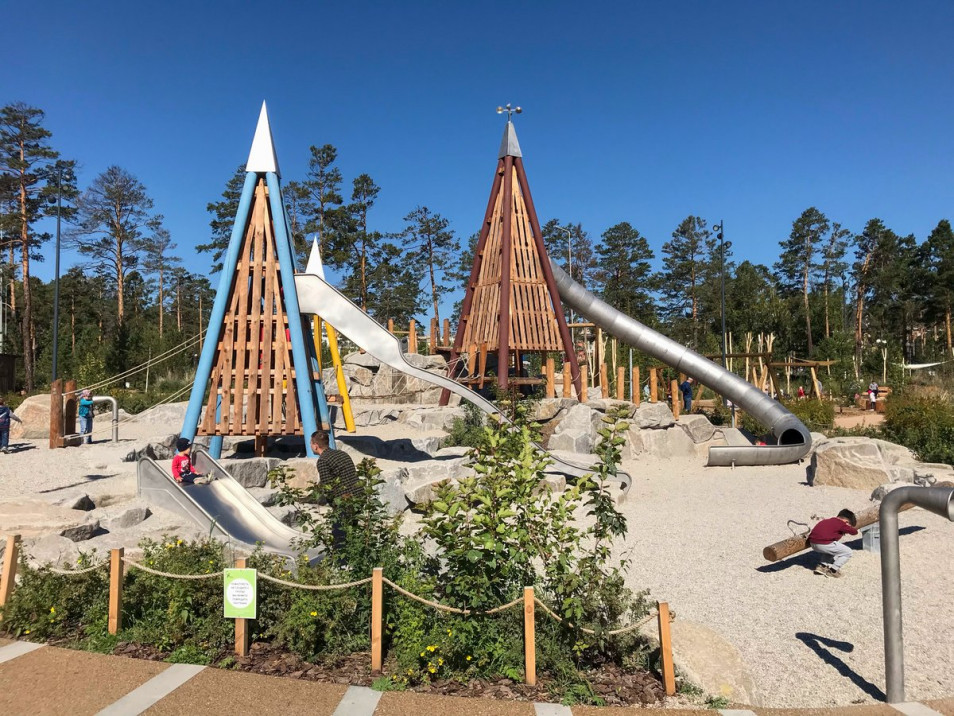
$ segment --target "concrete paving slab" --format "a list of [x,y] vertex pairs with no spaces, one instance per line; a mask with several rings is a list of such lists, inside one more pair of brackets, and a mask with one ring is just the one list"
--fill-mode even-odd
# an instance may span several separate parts
[[946,716],[954,716],[954,698],[948,698],[950,699],[931,700],[921,702],[930,708]]
[[208,716],[225,713],[244,713],[259,716],[286,716],[305,713],[316,716],[331,716],[347,690],[345,685],[315,683],[284,678],[209,668],[195,676],[145,712],[149,716]]
[[19,657],[43,647],[45,645],[23,641],[19,641],[4,645],[0,645],[0,664]]
[[604,707],[582,706],[572,706],[572,716],[702,716],[710,712],[706,710],[694,709],[674,709],[634,707]]
[[569,706],[565,706],[560,704],[550,703],[534,703],[535,715],[538,716],[572,716],[572,712]]
[[907,702],[891,704],[893,708],[906,716],[942,716],[939,712],[921,703],[910,701]]
[[95,714],[166,669],[167,664],[74,651],[52,647],[45,647],[0,665],[0,714],[7,716],[60,716],[64,714],[83,716]]
[[373,716],[381,716],[446,716],[450,714],[467,714],[467,716],[534,716],[534,705],[529,702],[499,701],[459,697],[443,696],[405,692],[388,692],[383,695]]
[[825,708],[799,709],[776,709],[753,707],[752,710],[759,716],[846,716],[893,716],[898,716],[898,712],[885,704],[872,704],[870,705],[861,705]]
[[187,664],[172,664],[167,669],[104,709],[99,712],[96,716],[138,716],[154,704],[174,691],[207,667],[199,665]]
[[367,687],[355,686],[350,686],[335,710],[333,716],[372,716],[383,693]]

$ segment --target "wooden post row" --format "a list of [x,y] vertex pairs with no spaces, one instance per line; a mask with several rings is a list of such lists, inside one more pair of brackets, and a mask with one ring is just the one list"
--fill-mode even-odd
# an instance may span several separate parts
[[616,386],[616,396],[618,400],[625,400],[625,369],[622,365],[617,367]]
[[[20,535],[12,535],[7,537],[2,573],[0,573],[0,607],[4,606],[10,598],[14,588],[18,562],[19,559]],[[2,614],[0,614],[0,619],[2,619]]]
[[118,634],[122,627],[122,601],[124,557],[124,548],[110,549],[109,592],[108,617],[108,632],[112,635]]
[[670,614],[667,602],[658,602],[658,622],[662,669],[662,674],[666,695],[675,695],[675,684],[670,625]]
[[[239,618],[235,619],[235,651],[238,656],[247,656],[249,652],[249,635],[248,620]],[[235,560],[235,568],[242,569],[247,568],[247,563],[245,558],[239,558]]]
[[551,357],[546,358],[546,398],[555,398],[555,360]]
[[670,388],[671,392],[672,410],[674,418],[679,419],[680,415],[681,402],[679,396],[680,396],[677,382],[674,378],[671,382]]
[[535,644],[535,620],[534,587],[524,587],[524,624],[525,646],[525,679],[527,684],[532,686],[536,685]]
[[383,621],[383,568],[373,568],[372,581],[372,604],[371,627],[371,669],[373,673],[381,672],[382,666],[382,643]]
[[634,366],[632,370],[632,376],[631,378],[633,390],[632,392],[633,396],[633,403],[637,406],[639,406],[641,401],[641,389],[640,370],[639,366]]

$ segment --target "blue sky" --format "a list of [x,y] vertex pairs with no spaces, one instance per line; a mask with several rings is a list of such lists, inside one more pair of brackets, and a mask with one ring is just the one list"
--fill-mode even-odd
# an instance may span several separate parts
[[[45,2],[18,4],[16,38],[1,45],[0,102],[23,101],[46,110],[55,148],[80,161],[82,186],[112,163],[122,166],[144,182],[193,272],[208,272],[209,258],[190,249],[208,238],[207,203],[218,198],[231,171],[247,157],[261,101],[266,99],[284,181],[303,176],[309,144],[335,144],[346,180],[367,171],[382,188],[370,218],[372,229],[398,230],[403,216],[420,203],[446,216],[462,238],[478,229],[489,191],[503,123],[493,108],[508,101],[526,108],[516,125],[539,218],[579,222],[595,237],[619,221],[630,221],[658,252],[680,220],[691,213],[725,224],[737,258],[771,264],[794,219],[811,204],[856,232],[874,215],[900,233],[914,233],[920,242],[941,218],[951,218],[954,145],[954,61],[949,40],[954,23],[954,2],[694,2],[618,3],[520,2],[188,3],[175,0],[161,3]],[[51,259],[36,274],[51,278]],[[65,268],[77,261],[66,253]]]

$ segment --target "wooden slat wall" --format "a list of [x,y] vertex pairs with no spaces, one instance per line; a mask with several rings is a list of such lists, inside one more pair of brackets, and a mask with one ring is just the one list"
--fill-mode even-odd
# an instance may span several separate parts
[[[210,391],[204,418],[198,428],[200,435],[252,435],[260,437],[302,434],[302,429],[294,386],[295,370],[287,333],[288,321],[282,300],[281,279],[271,215],[264,180],[256,188],[250,221],[244,237],[228,303],[229,307],[213,361]],[[220,420],[215,419],[216,403],[221,396]]]
[[[511,350],[530,351],[562,351],[555,311],[543,274],[541,262],[533,241],[527,208],[519,187],[514,169],[513,188],[511,286]],[[464,346],[486,343],[493,347],[499,343],[500,277],[503,221],[501,215],[502,195],[498,193],[480,273],[476,283],[473,302],[463,342]]]

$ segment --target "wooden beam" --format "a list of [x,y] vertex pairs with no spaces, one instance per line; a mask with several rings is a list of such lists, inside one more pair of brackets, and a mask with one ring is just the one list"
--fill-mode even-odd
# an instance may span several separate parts
[[586,363],[580,365],[580,369],[582,392],[577,394],[577,399],[581,402],[586,402],[588,395],[589,382],[588,367]]
[[416,321],[412,318],[409,323],[408,342],[408,354],[417,354],[418,350],[417,343],[417,336]]
[[371,628],[371,667],[372,673],[379,673],[382,668],[382,644],[383,622],[383,568],[378,567],[373,569],[372,578],[372,605]]
[[600,365],[600,392],[602,398],[609,398],[611,394],[610,395],[608,380],[608,367],[606,362],[602,362]]
[[616,396],[618,400],[625,400],[625,369],[622,365],[617,367],[616,384]]
[[528,685],[532,686],[536,685],[535,642],[535,618],[534,587],[524,587],[524,625],[525,647],[525,680]]
[[555,362],[553,357],[548,357],[546,360],[545,370],[546,374],[546,392],[545,394],[547,398],[555,398]]
[[655,404],[658,400],[658,385],[657,370],[654,366],[649,369],[650,375],[649,379],[650,383],[650,402]]
[[638,365],[633,367],[631,379],[633,388],[633,403],[638,407],[641,401],[641,391],[640,368]]
[[679,395],[678,384],[676,380],[672,380],[670,387],[672,408],[672,412],[675,419],[680,418],[680,413],[681,403],[679,399]]
[[49,448],[52,449],[64,447],[63,442],[63,379],[57,379],[52,382],[51,386],[49,434]]
[[665,691],[668,696],[674,695],[676,691],[670,625],[670,611],[666,602],[658,602],[658,622],[661,658],[661,668]]
[[562,398],[572,398],[570,366],[568,362],[564,361],[562,370],[563,393]]
[[122,627],[122,600],[124,565],[123,561],[124,553],[124,548],[111,549],[110,551],[108,621],[108,633],[112,635],[118,634]]

